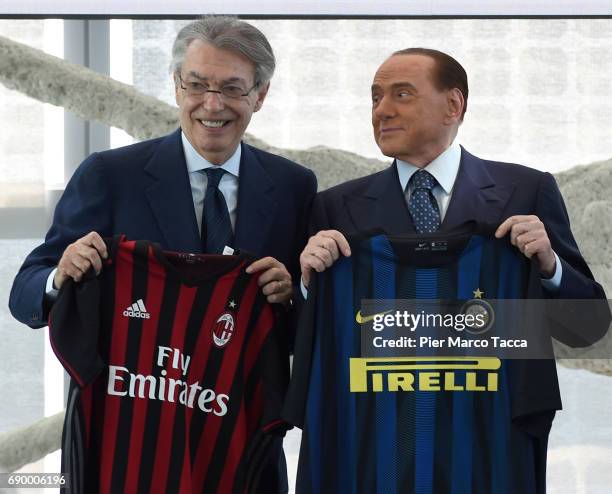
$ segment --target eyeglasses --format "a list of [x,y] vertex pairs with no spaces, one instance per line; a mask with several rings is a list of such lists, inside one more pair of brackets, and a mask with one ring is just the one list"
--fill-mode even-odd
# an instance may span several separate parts
[[221,98],[238,99],[242,97],[247,96],[259,85],[258,81],[249,89],[245,91],[243,87],[231,83],[223,86],[218,90],[210,89],[203,82],[197,81],[184,81],[181,75],[179,75],[180,86],[188,96],[196,97],[200,97],[207,93],[217,93]]

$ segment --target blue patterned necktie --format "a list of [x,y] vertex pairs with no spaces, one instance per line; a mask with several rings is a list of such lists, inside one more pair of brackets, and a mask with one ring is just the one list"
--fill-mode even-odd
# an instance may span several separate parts
[[436,200],[432,193],[432,189],[437,183],[436,179],[430,173],[425,170],[419,170],[413,174],[410,180],[412,186],[410,198],[408,204],[408,208],[414,224],[417,233],[433,233],[440,227],[441,219],[439,208]]
[[201,238],[203,251],[207,253],[214,253],[219,254],[223,252],[224,247],[230,243],[232,238],[232,228],[229,213],[225,199],[218,186],[222,177],[225,172],[222,168],[211,167],[204,170],[208,178],[204,200],[202,220]]

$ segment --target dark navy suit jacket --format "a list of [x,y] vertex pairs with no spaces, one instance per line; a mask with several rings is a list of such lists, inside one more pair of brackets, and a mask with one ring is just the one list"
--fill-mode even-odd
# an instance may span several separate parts
[[[439,231],[450,232],[473,221],[484,230],[492,232],[507,218],[514,215],[537,215],[544,224],[552,245],[562,264],[562,278],[560,288],[554,295],[541,290],[535,298],[588,299],[605,299],[604,289],[594,279],[578,248],[571,232],[566,208],[553,176],[524,166],[483,160],[462,149],[460,166],[450,202]],[[336,229],[347,235],[373,230],[393,235],[416,233],[401,188],[395,162],[390,167],[377,173],[341,184],[318,194],[313,204],[310,228],[311,234],[324,229]],[[525,384],[523,391],[528,408],[512,410],[515,420],[536,435],[547,434],[555,411],[562,408],[554,360],[516,360],[517,364],[513,366],[517,381]],[[606,300],[598,300],[593,305],[594,310],[592,315],[567,313],[547,314],[555,337],[572,346],[586,346],[603,337],[610,323],[610,314]],[[532,285],[541,288],[541,283],[537,280]]]
[[[440,230],[449,232],[469,221],[474,221],[480,225],[497,228],[506,218],[515,215],[537,215],[544,224],[554,250],[561,260],[563,273],[559,294],[559,298],[606,298],[601,285],[593,280],[591,271],[580,253],[570,229],[569,220],[561,194],[552,175],[519,165],[483,160],[462,149],[460,166],[449,205]],[[312,233],[324,229],[336,229],[346,234],[352,234],[362,231],[380,229],[391,235],[416,233],[399,180],[396,166],[394,162],[389,168],[374,174],[345,183],[322,192],[316,198],[313,206],[310,229]]]
[[[129,239],[143,239],[159,243],[166,250],[201,253],[201,244],[179,129],[170,135],[121,148],[93,154],[80,165],[67,186],[56,208],[53,222],[44,242],[27,257],[14,281],[9,302],[11,312],[18,320],[34,328],[44,326],[47,318],[44,301],[45,286],[49,273],[58,263],[64,250],[68,245],[91,231],[107,236],[122,233]],[[316,192],[316,178],[311,171],[286,159],[242,143],[234,247],[248,251],[258,256],[272,256],[286,265],[295,280],[299,280],[299,255],[307,239],[307,224],[312,200]]]

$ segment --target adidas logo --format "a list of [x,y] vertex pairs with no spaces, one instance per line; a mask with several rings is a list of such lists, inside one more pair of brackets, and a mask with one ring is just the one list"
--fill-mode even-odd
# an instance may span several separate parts
[[142,299],[138,299],[135,303],[132,304],[123,311],[123,316],[130,317],[146,319],[150,319],[150,315],[147,311],[145,307]]

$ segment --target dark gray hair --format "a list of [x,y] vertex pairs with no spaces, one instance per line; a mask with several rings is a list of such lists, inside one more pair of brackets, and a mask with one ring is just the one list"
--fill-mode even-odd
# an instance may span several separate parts
[[462,94],[464,98],[464,105],[461,118],[463,120],[467,107],[469,91],[468,86],[468,77],[466,72],[462,65],[455,59],[446,53],[436,50],[427,48],[415,47],[395,51],[391,56],[404,55],[421,55],[429,57],[435,62],[436,66],[433,76],[433,84],[440,90],[444,90],[457,88]]
[[210,15],[201,18],[188,24],[180,30],[173,44],[170,71],[176,81],[176,75],[180,73],[187,49],[191,42],[198,39],[221,49],[226,49],[243,55],[255,65],[255,82],[260,85],[265,85],[270,81],[275,69],[275,58],[271,46],[263,33],[255,27],[233,16]]

